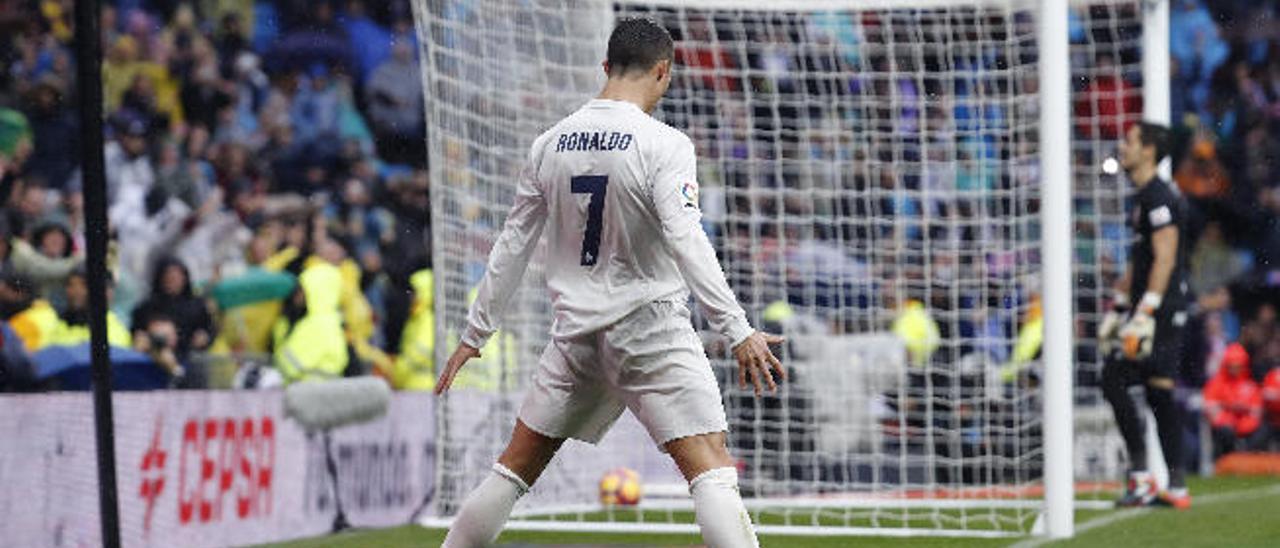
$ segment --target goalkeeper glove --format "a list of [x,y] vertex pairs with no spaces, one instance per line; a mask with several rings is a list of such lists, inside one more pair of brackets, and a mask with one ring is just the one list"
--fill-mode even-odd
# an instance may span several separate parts
[[1151,356],[1155,330],[1155,322],[1153,315],[1160,305],[1162,300],[1161,296],[1152,292],[1147,292],[1127,323],[1120,330],[1120,338],[1123,345],[1122,349],[1125,357],[1130,360],[1141,360]]
[[1114,295],[1111,308],[1105,313],[1099,325],[1097,335],[1100,349],[1104,357],[1110,357],[1114,351],[1118,349],[1117,345],[1120,329],[1129,311],[1129,303],[1127,294],[1117,291]]

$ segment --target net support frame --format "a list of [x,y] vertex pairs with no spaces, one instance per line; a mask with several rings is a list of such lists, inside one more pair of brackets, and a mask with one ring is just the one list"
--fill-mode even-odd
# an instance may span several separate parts
[[[1147,121],[1168,125],[1171,121],[1169,27],[1169,0],[1143,0],[1142,68],[1143,80],[1143,116]],[[1162,178],[1168,179],[1172,177],[1171,160],[1166,159],[1159,165],[1159,173]]]
[[1052,244],[1043,246],[1042,259],[1044,318],[1044,379],[1043,383],[1045,483],[1044,516],[1046,537],[1057,539],[1072,537],[1074,516],[1073,423],[1074,352],[1072,313],[1072,241],[1072,189],[1070,155],[1071,126],[1069,45],[1067,28],[1068,10],[1067,0],[1041,0],[1038,21],[1038,63],[1041,108],[1040,135],[1043,241]]

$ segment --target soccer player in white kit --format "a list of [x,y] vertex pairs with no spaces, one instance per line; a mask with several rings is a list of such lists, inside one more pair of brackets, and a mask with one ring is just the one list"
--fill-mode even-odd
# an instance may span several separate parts
[[547,283],[554,309],[551,336],[509,442],[490,475],[467,497],[443,544],[449,548],[484,546],[494,542],[518,498],[534,483],[567,437],[597,443],[626,408],[631,410],[662,449],[670,454],[689,484],[702,537],[713,548],[758,546],[754,531],[738,491],[736,469],[726,447],[727,424],[718,386],[685,304],[691,290],[714,328],[730,340],[742,387],[749,377],[757,392],[777,390],[773,374],[785,379],[784,369],[767,346],[783,339],[753,330],[730,289],[700,222],[693,144],[687,136],[649,116],[670,85],[674,43],[665,29],[648,18],[619,20],[610,38],[604,69],[608,79],[602,94],[534,140],[512,209],[493,248],[461,341],[442,372],[435,393],[444,393],[467,360],[478,356],[517,287],[545,227],[547,234]]

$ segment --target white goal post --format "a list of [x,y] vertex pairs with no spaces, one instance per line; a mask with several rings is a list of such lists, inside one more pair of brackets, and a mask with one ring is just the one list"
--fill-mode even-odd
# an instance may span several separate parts
[[[1109,413],[1096,388],[1100,358],[1092,335],[1108,285],[1123,263],[1125,181],[1099,168],[1113,154],[1120,129],[1142,117],[1168,121],[1167,1],[1148,0],[414,0],[426,100],[438,365],[456,345],[472,290],[514,195],[515,179],[534,137],[600,91],[601,65],[613,20],[634,14],[653,17],[673,31],[678,63],[671,90],[654,115],[689,134],[697,147],[704,223],[732,285],[755,325],[781,330],[791,338],[782,355],[794,379],[778,396],[757,399],[734,385],[722,344],[695,314],[721,384],[745,501],[761,533],[1070,537],[1074,508],[1105,506],[1076,494],[1111,488],[1123,467]],[[598,448],[570,442],[514,512],[510,527],[542,530],[696,532],[678,474],[632,419],[625,417]],[[541,266],[535,259],[498,335],[437,405],[437,489],[421,523],[444,526],[505,444],[551,323]],[[595,492],[600,473],[622,465],[640,471],[646,493],[637,507],[601,507]],[[1040,353],[1018,354],[1036,330],[1044,335]],[[1083,431],[1091,443],[1071,443]]]

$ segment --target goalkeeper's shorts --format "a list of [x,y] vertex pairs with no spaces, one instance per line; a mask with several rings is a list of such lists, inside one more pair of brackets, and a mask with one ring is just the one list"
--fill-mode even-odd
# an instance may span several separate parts
[[692,327],[689,312],[684,303],[659,301],[642,306],[611,326],[593,333],[549,343],[542,354],[540,366],[518,416],[532,430],[552,438],[572,438],[594,444],[599,442],[625,409],[630,409],[660,449],[668,441],[695,435],[726,431],[727,423],[719,388],[699,337]]

